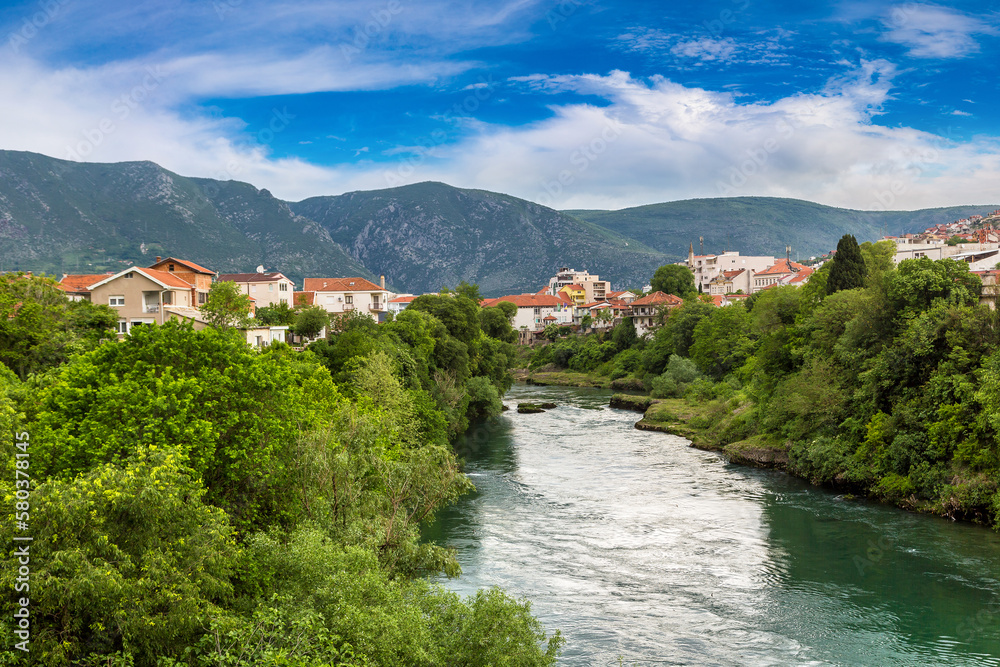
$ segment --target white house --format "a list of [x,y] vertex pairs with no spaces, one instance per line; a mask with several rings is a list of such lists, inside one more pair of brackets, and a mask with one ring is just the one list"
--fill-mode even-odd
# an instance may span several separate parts
[[257,308],[277,305],[282,302],[292,307],[292,296],[294,292],[294,283],[280,272],[257,273],[220,274],[217,279],[221,282],[235,282],[242,292],[253,299]]
[[384,288],[384,276],[381,286],[359,277],[350,277],[346,278],[305,278],[304,285],[305,301],[309,304],[319,306],[332,314],[339,314],[352,311],[364,313],[377,321],[381,322],[388,311],[390,292]]

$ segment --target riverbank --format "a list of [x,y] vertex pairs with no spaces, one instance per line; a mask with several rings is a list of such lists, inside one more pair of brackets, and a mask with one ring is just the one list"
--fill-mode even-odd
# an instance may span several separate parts
[[642,413],[642,418],[634,424],[636,429],[669,433],[689,440],[694,448],[722,453],[731,463],[778,470],[807,481],[817,486],[832,487],[905,510],[975,523],[988,525],[992,522],[988,516],[969,516],[956,513],[953,504],[919,499],[912,494],[904,497],[883,496],[851,483],[829,484],[812,479],[795,466],[790,457],[791,442],[774,439],[759,434],[745,435],[738,418],[748,408],[750,404],[732,405],[731,401],[721,400],[693,401],[689,399],[662,399],[624,394],[614,394],[610,400],[609,407]]
[[529,385],[546,386],[586,387],[610,389],[622,391],[646,392],[647,388],[643,385],[642,381],[632,377],[620,378],[613,380],[609,376],[596,373],[587,373],[548,367],[542,369],[534,370],[522,368],[512,370],[515,380],[524,382]]

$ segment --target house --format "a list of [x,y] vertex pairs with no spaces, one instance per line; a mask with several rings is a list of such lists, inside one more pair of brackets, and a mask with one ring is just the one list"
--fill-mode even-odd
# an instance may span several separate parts
[[118,312],[119,318],[115,329],[122,336],[135,326],[147,324],[163,324],[170,319],[195,321],[195,328],[203,328],[207,325],[198,326],[200,313],[195,302],[201,293],[190,283],[182,279],[175,273],[139,267],[131,267],[111,276],[106,276],[88,287],[90,300],[94,303],[109,305]]
[[[379,286],[363,278],[358,277],[336,278],[305,278],[303,291],[307,294],[307,305],[315,305],[321,307],[331,314],[340,314],[348,312],[361,312],[380,322],[384,320],[390,298],[390,292],[384,288],[384,275]],[[299,304],[299,293],[295,293],[296,304]]]
[[594,302],[587,304],[583,307],[591,317],[591,328],[598,329],[604,329],[613,327],[625,317],[630,316],[631,312],[630,304],[621,299],[610,299],[606,301]]
[[808,272],[802,275],[806,276],[812,273],[812,269],[786,258],[777,260],[773,265],[758,273],[753,276],[753,284],[751,292],[755,293],[770,286],[789,282],[785,279],[791,279],[795,274],[805,270]]
[[[550,295],[528,294],[503,296],[495,299],[487,299],[482,302],[482,307],[493,307],[503,300],[517,305],[517,311],[511,321],[512,327],[520,333],[522,342],[529,342],[530,334],[541,331],[549,324],[556,324],[569,325],[573,324],[574,306],[568,299]],[[546,320],[549,316],[554,319]]]
[[718,295],[733,294],[741,291],[746,294],[750,294],[752,287],[752,278],[755,270],[751,269],[724,270],[714,277],[709,283],[709,288],[708,293],[713,296]]
[[294,282],[279,272],[258,272],[252,273],[220,274],[217,280],[221,282],[233,282],[239,287],[242,293],[252,298],[256,308],[274,306],[283,303],[293,307],[292,298],[294,291]]
[[68,298],[72,301],[90,300],[90,293],[89,286],[99,282],[114,274],[64,274],[57,287],[65,292]]
[[584,291],[584,299],[579,303],[586,303],[596,301],[605,300],[611,290],[610,282],[600,280],[598,275],[590,274],[587,270],[582,271],[561,267],[549,282],[548,294],[557,295],[564,287],[569,286],[581,287]]
[[683,299],[671,294],[666,294],[658,290],[630,303],[631,313],[637,334],[641,336],[659,326],[659,314],[662,309],[674,308],[683,305]]
[[624,291],[611,291],[607,293],[607,298],[609,301],[618,300],[627,304],[631,303],[638,298],[638,295],[631,291],[626,290]]
[[395,316],[407,308],[412,301],[417,298],[415,295],[409,294],[404,295],[398,295],[394,298],[390,299],[388,303],[388,311]]
[[569,299],[571,301],[578,306],[582,306],[587,302],[586,295],[586,288],[582,285],[574,284],[564,286],[558,290],[556,295],[565,294]]
[[170,257],[163,259],[157,255],[155,263],[148,268],[152,270],[171,273],[191,286],[192,294],[192,306],[199,307],[205,304],[216,272],[189,261]]

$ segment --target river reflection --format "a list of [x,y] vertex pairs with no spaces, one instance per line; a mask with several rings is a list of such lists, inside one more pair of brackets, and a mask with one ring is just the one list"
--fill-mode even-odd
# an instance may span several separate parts
[[475,428],[459,447],[477,491],[443,513],[427,537],[457,548],[464,574],[445,585],[464,594],[494,584],[532,600],[534,611],[548,628],[560,628],[568,639],[563,664],[683,664],[700,665],[871,664],[1000,664],[1000,587],[1000,539],[993,532],[838,497],[781,474],[729,465],[717,455],[690,449],[682,438],[632,429],[637,414],[607,408],[607,391],[520,386],[508,394],[507,403],[553,401],[560,406],[543,414],[524,415],[508,412],[498,421]]

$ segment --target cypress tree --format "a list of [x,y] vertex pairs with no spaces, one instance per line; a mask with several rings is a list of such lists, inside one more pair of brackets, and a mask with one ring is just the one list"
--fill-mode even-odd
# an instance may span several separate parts
[[838,243],[837,250],[832,263],[826,286],[826,291],[828,295],[841,290],[863,287],[866,273],[865,263],[855,236],[848,234],[842,237]]

